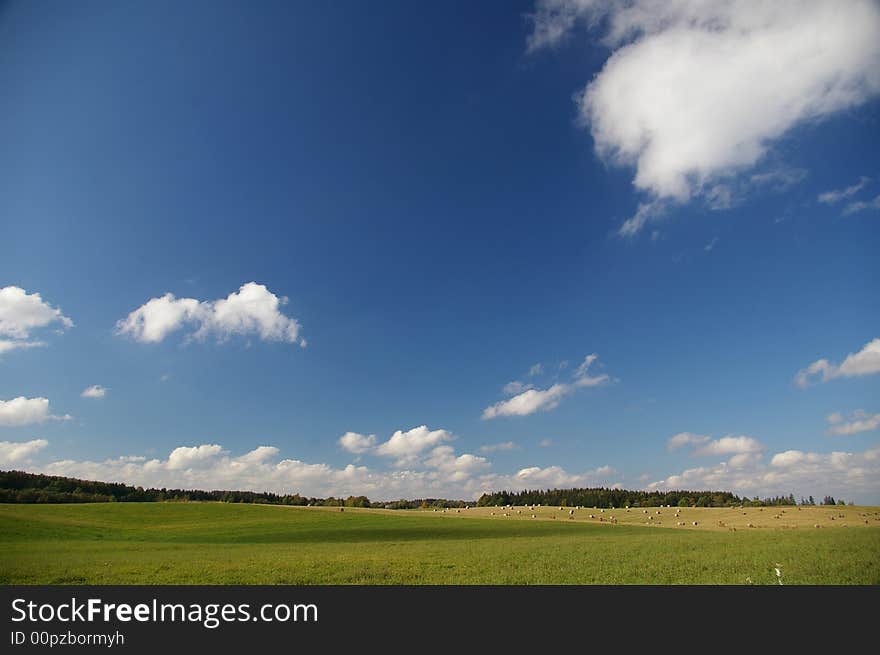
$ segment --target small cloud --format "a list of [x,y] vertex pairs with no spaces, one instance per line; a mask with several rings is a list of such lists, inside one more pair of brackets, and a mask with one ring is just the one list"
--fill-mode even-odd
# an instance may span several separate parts
[[510,441],[500,443],[484,445],[480,447],[480,452],[487,453],[517,450],[518,448],[517,444],[511,441]]
[[845,418],[839,413],[836,412],[829,415],[826,419],[830,426],[826,433],[830,436],[846,436],[876,430],[880,425],[880,413],[874,414],[869,414],[863,410],[857,410],[851,413],[849,417]]
[[530,367],[528,374],[531,377],[537,376],[542,374],[544,369],[542,363],[536,363]]
[[672,451],[687,445],[697,446],[705,443],[709,441],[711,437],[704,435],[700,435],[687,432],[683,432],[675,435],[670,438],[667,443],[667,450]]
[[844,216],[867,210],[880,210],[880,194],[869,201],[857,201],[848,204],[842,213]]
[[548,448],[553,446],[554,444],[553,440],[548,438],[545,438],[540,441],[538,445],[543,448]]
[[341,447],[348,452],[356,454],[362,454],[373,449],[376,443],[376,436],[373,434],[369,435],[365,435],[353,432],[347,432],[339,438],[338,442]]
[[818,195],[817,199],[820,203],[832,205],[839,202],[854,195],[867,186],[871,182],[870,178],[866,176],[861,176],[857,183],[843,189],[827,191]]
[[707,253],[708,252],[712,251],[719,241],[719,239],[716,235],[705,247],[704,245],[704,249]]
[[105,397],[108,389],[100,385],[93,385],[88,387],[81,392],[81,397],[86,398],[100,399]]

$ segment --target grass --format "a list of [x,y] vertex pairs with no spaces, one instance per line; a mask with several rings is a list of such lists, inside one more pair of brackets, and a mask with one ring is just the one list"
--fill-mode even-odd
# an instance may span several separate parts
[[[689,526],[677,526],[671,510],[663,509],[661,526],[646,525],[642,510],[577,510],[577,521],[555,508],[512,510],[485,508],[455,512],[360,510],[209,503],[113,503],[81,505],[0,505],[0,584],[597,584],[777,584],[775,565],[780,564],[784,584],[880,584],[880,515],[875,508],[844,508],[831,522],[829,508],[786,509],[786,522],[773,518],[778,509],[750,510],[690,509],[681,512]],[[751,522],[758,527],[733,530],[730,521]],[[618,525],[597,519],[618,516]],[[816,530],[816,522],[829,527]]]

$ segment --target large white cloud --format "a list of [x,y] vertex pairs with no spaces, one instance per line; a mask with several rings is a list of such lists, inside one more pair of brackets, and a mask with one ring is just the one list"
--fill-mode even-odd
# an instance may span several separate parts
[[36,454],[47,446],[49,442],[44,439],[36,439],[24,442],[18,442],[0,441],[0,467],[11,467],[28,462],[32,456]]
[[[583,361],[575,370],[572,377],[572,381],[568,383],[558,382],[545,389],[529,388],[516,394],[509,399],[497,402],[485,408],[482,413],[482,419],[490,419],[506,416],[525,416],[540,411],[549,411],[556,408],[564,398],[579,388],[596,386],[608,382],[610,378],[605,374],[594,376],[589,375],[589,368],[599,357],[594,353],[585,357]],[[505,392],[512,391],[510,383],[505,388]]]
[[633,0],[625,3],[594,0],[538,0],[528,47],[531,52],[559,43],[580,23],[591,29],[604,28],[603,43],[614,50],[600,72],[577,96],[580,117],[591,131],[598,154],[610,162],[635,168],[634,185],[649,198],[620,229],[621,235],[632,235],[663,213],[664,201],[683,203],[694,197],[725,195],[724,187],[734,176],[757,165],[776,141],[797,126],[858,105],[880,91],[880,5],[872,0],[791,0],[776,2],[753,0]]
[[171,333],[188,326],[193,329],[189,336],[196,339],[204,339],[212,334],[220,342],[235,336],[254,336],[266,341],[278,341],[305,345],[305,340],[300,337],[300,325],[296,320],[281,313],[280,308],[288,302],[287,298],[277,296],[260,283],[248,282],[225,298],[212,301],[201,301],[191,298],[177,298],[170,293],[152,299],[133,311],[124,319],[117,322],[117,332],[144,343],[154,343],[162,341]]
[[0,426],[19,426],[40,423],[50,420],[69,420],[73,417],[67,415],[56,416],[50,413],[49,399],[42,397],[28,398],[20,396],[9,400],[0,400]]
[[856,377],[880,373],[880,338],[876,338],[869,342],[858,352],[849,354],[841,364],[837,365],[824,358],[817,360],[797,373],[795,377],[795,383],[801,387],[808,387],[817,377],[823,382],[827,382],[833,379],[843,377]]
[[43,300],[39,293],[28,294],[24,289],[16,286],[8,286],[0,289],[0,355],[13,349],[38,347],[46,344],[42,341],[30,339],[32,331],[54,325],[60,330],[74,327],[73,321],[59,310]]
[[398,466],[412,465],[424,451],[453,439],[453,435],[444,429],[430,430],[425,424],[406,431],[396,430],[389,439],[375,448],[375,454],[395,458]]

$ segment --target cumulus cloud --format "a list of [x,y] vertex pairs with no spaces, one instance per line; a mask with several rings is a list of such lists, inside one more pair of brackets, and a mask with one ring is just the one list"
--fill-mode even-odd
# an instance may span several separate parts
[[704,435],[700,435],[687,432],[683,432],[675,435],[670,438],[667,443],[668,450],[672,451],[687,445],[697,446],[705,443],[709,441],[711,437]]
[[100,385],[91,385],[85,389],[80,393],[81,397],[86,398],[100,399],[105,397],[108,389]]
[[349,431],[344,434],[339,438],[338,442],[341,448],[346,451],[351,453],[358,454],[366,453],[374,448],[376,443],[376,436],[372,434],[370,435],[365,435]]
[[44,439],[36,439],[31,441],[19,442],[0,441],[0,468],[5,467],[10,467],[29,462],[30,458],[48,445],[48,441]]
[[54,325],[61,331],[75,326],[73,321],[59,310],[43,300],[39,293],[28,294],[24,289],[16,286],[8,286],[0,289],[0,355],[15,349],[45,346],[45,342],[30,339],[31,333],[36,330]]
[[797,373],[795,377],[795,383],[802,388],[809,386],[817,378],[824,383],[836,378],[845,377],[856,377],[880,373],[880,338],[876,338],[869,342],[858,352],[849,354],[840,365],[829,362],[827,359],[819,359]]
[[522,416],[529,415],[538,411],[549,411],[557,407],[563,398],[572,391],[572,385],[557,383],[546,389],[530,389],[518,394],[507,400],[498,402],[484,409],[482,415],[482,419],[490,419],[502,416]]
[[757,440],[751,437],[745,436],[726,436],[719,439],[708,442],[698,448],[694,451],[694,455],[699,456],[721,455],[722,456],[729,455],[758,453],[763,450],[762,444]]
[[604,374],[593,376],[589,375],[589,367],[598,359],[598,355],[594,353],[585,357],[584,361],[575,369],[570,383],[558,382],[546,389],[529,388],[506,400],[500,401],[484,409],[481,416],[485,420],[505,416],[525,416],[541,411],[549,411],[556,408],[564,398],[578,388],[596,386],[609,381],[609,376]]
[[847,418],[843,417],[840,413],[834,413],[828,416],[826,419],[830,426],[826,433],[830,436],[846,436],[876,430],[880,425],[880,413],[874,414],[870,414],[862,410],[856,410]]
[[444,442],[452,440],[453,436],[447,431],[442,429],[430,430],[425,424],[406,431],[396,430],[388,440],[376,447],[375,454],[395,458],[398,466],[405,466],[414,463],[421,453]]
[[324,497],[331,496],[366,495],[375,500],[428,497],[477,498],[483,493],[503,489],[518,490],[538,486],[563,486],[579,484],[598,484],[614,470],[607,466],[581,473],[570,473],[559,467],[526,467],[513,474],[492,473],[487,459],[468,453],[457,455],[451,446],[443,444],[428,448],[418,467],[381,471],[351,464],[338,468],[322,463],[309,463],[294,459],[282,459],[277,447],[261,446],[236,457],[217,443],[177,447],[165,458],[147,458],[140,456],[122,456],[101,461],[66,459],[35,466],[30,458],[47,447],[45,439],[29,442],[0,442],[0,466],[27,464],[27,471],[151,487],[244,490],[259,492],[292,493]]
[[758,455],[748,454],[747,458],[737,455],[715,466],[692,468],[647,485],[649,489],[729,490],[740,495],[756,496],[785,495],[792,493],[796,495],[829,494],[850,500],[875,502],[880,495],[880,447],[858,453],[841,452],[819,453],[790,450],[774,454],[767,466]]
[[29,398],[22,396],[5,401],[0,399],[0,426],[20,426],[45,422],[49,420],[71,420],[71,416],[66,414],[59,416],[50,414],[49,400],[43,397]]
[[856,194],[870,183],[870,177],[862,176],[857,183],[843,189],[827,191],[819,194],[817,198],[820,203],[829,204],[835,204]]
[[494,444],[487,444],[480,447],[480,452],[486,453],[517,450],[518,448],[516,443],[512,441],[503,442]]
[[729,463],[733,467],[741,467],[759,457],[764,448],[758,440],[748,436],[726,436],[713,441],[710,436],[686,432],[682,432],[671,437],[667,442],[667,450],[673,451],[685,446],[692,446],[692,456],[722,456],[733,455]]
[[576,97],[580,119],[590,128],[598,155],[614,164],[635,167],[634,185],[649,198],[619,229],[621,236],[632,236],[663,213],[661,202],[683,203],[710,192],[759,163],[774,143],[795,127],[862,104],[880,90],[880,6],[870,0],[794,0],[787,2],[761,2],[757,0],[633,0],[629,2],[602,2],[598,0],[538,0],[533,18],[534,28],[527,41],[530,53],[560,43],[580,24],[593,31],[604,29],[603,43],[613,51],[600,72]]
[[266,286],[250,281],[225,298],[212,301],[201,301],[191,298],[177,298],[170,293],[152,299],[133,311],[124,319],[117,322],[117,333],[143,343],[155,343],[163,341],[169,334],[185,327],[191,328],[190,337],[200,341],[211,335],[221,342],[235,336],[255,336],[264,341],[277,341],[298,344],[305,348],[305,340],[299,336],[300,326],[297,320],[284,315],[279,309],[289,301],[286,297],[280,297],[269,291]]
[[487,459],[467,453],[457,456],[452,446],[438,446],[432,450],[429,457],[424,460],[424,465],[429,468],[438,470],[446,474],[449,481],[458,482],[468,479],[476,473],[489,467],[489,463]]

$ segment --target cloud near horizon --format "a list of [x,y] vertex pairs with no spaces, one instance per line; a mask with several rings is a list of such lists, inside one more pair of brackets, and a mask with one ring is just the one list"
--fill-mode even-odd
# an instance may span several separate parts
[[714,466],[689,468],[680,473],[649,484],[647,489],[666,490],[684,489],[701,490],[728,490],[738,495],[759,496],[787,495],[806,496],[816,494],[828,494],[857,501],[861,498],[876,498],[880,493],[880,448],[876,447],[858,453],[843,452],[819,453],[790,450],[774,454],[767,466],[758,453],[740,453]]
[[601,31],[601,42],[612,51],[601,71],[576,96],[578,118],[591,131],[597,154],[611,164],[635,168],[633,185],[647,197],[619,229],[619,235],[631,238],[674,206],[701,196],[709,206],[718,205],[714,199],[730,196],[729,186],[740,175],[760,164],[779,139],[800,125],[864,103],[880,91],[880,6],[870,0],[765,2],[750,0],[708,0],[604,2],[597,0],[538,0],[527,45],[529,54],[558,45],[571,36],[579,26],[595,34]]
[[280,308],[288,303],[288,298],[277,296],[261,284],[250,282],[242,285],[237,292],[230,293],[227,297],[212,301],[202,301],[192,298],[177,298],[170,293],[151,299],[116,323],[117,334],[127,336],[140,343],[157,343],[162,341],[170,334],[187,326],[192,329],[187,338],[203,340],[212,335],[220,342],[224,342],[233,336],[253,336],[265,341],[297,343],[304,348],[307,342],[299,336],[300,326],[297,320],[281,313]]
[[316,497],[366,495],[373,500],[434,497],[477,499],[482,493],[500,490],[520,490],[541,485],[551,486],[608,484],[606,476],[613,474],[615,469],[605,466],[581,473],[571,473],[560,467],[525,467],[511,474],[497,474],[489,471],[491,464],[484,458],[470,454],[456,455],[451,445],[440,445],[425,449],[424,457],[410,467],[382,471],[352,464],[337,469],[325,463],[314,464],[292,459],[281,459],[279,449],[272,446],[261,446],[237,457],[218,444],[174,447],[165,459],[139,456],[124,456],[98,461],[63,459],[39,465],[32,463],[32,457],[49,446],[45,439],[27,442],[0,442],[0,468],[27,466],[29,472],[151,487],[184,488],[210,490],[238,490],[259,492],[294,493]]

